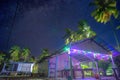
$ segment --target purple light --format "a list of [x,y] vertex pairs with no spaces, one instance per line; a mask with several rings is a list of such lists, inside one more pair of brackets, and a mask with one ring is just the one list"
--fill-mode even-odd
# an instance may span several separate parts
[[71,50],[72,53],[77,53],[81,54],[86,55],[88,54],[93,55],[94,58],[99,59],[105,59],[105,60],[110,58],[110,55],[103,54],[91,52],[92,51],[87,51],[74,49],[71,49],[68,53],[69,55]]
[[92,54],[92,52],[88,51],[89,54]]
[[81,52],[82,51],[78,50],[78,53],[81,54]]
[[69,49],[68,54],[71,54],[71,51]]
[[80,51],[85,54],[86,54],[86,51],[82,51],[84,50]]
[[96,55],[96,54],[93,54],[95,59]]
[[73,53],[75,53],[79,50],[73,49]]

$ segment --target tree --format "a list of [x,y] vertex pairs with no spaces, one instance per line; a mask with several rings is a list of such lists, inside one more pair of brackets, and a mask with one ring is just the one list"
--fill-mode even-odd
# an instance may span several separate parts
[[39,65],[38,63],[35,63],[33,67],[32,73],[38,73]]
[[[79,22],[78,29],[77,31],[74,31],[70,29],[66,29],[66,33],[64,37],[65,39],[66,37],[65,42],[65,44],[68,45],[68,43],[70,48],[72,42],[76,42],[80,40],[87,39],[85,38],[90,38],[96,35],[95,32],[90,29],[90,26],[88,26],[87,22],[83,20],[82,20]],[[72,61],[71,56],[69,59],[71,68],[70,66],[71,78],[73,78],[72,74],[73,76],[72,71],[73,73],[72,68]]]
[[41,54],[38,58],[38,62],[41,62],[45,60],[47,56],[48,58],[49,54],[49,50],[47,49],[42,49],[42,53]]
[[85,64],[82,64],[80,65],[82,69],[88,69],[89,67],[89,66]]
[[116,64],[118,68],[119,76],[120,78],[120,54],[118,57],[117,55],[114,59],[115,63]]
[[106,76],[106,70],[109,68],[110,64],[109,62],[106,62],[102,60],[101,60],[99,61],[98,62],[98,67],[102,69],[103,71],[103,75]]
[[0,66],[3,62],[4,64],[5,58],[6,55],[2,52],[0,52]]
[[29,61],[30,53],[31,53],[29,48],[23,48],[22,53],[21,51],[21,56],[25,62],[28,61]]
[[[45,48],[46,49],[42,49],[42,52],[36,60],[35,58],[35,63],[33,67],[33,71],[31,72],[35,73],[38,73],[39,71],[39,63],[43,63],[44,60],[45,62],[45,60],[49,55],[49,50]],[[40,64],[42,65],[44,64]]]
[[101,23],[105,23],[109,21],[110,21],[110,19],[112,15],[116,18],[118,17],[119,13],[116,7],[116,0],[94,0],[91,4],[95,6],[97,8],[92,12],[91,16],[92,15],[96,21]]
[[120,29],[120,25],[118,26],[117,27],[116,29],[118,29],[116,30]]
[[75,42],[75,38],[76,34],[75,32],[68,28],[67,27],[66,32],[65,38],[67,34],[67,37],[65,41],[65,44],[69,44],[71,42]]
[[10,57],[12,61],[19,61],[20,57],[20,47],[18,46],[12,46],[9,52],[10,53]]
[[86,21],[82,20],[79,22],[78,29],[77,31],[73,31],[70,29],[66,29],[66,33],[64,37],[66,38],[65,43],[68,44],[71,42],[76,42],[80,40],[82,40],[86,38],[90,38],[96,35],[96,33],[90,29],[90,26],[88,25]]
[[29,62],[35,62],[36,64],[37,61],[35,57],[34,56],[30,56]]
[[82,38],[79,38],[82,39],[83,38],[84,39],[85,38],[89,38],[95,36],[96,34],[93,30],[92,31],[90,27],[85,20],[82,20],[79,22],[77,34],[80,35],[82,35]]
[[3,66],[3,64],[5,61],[6,54],[4,52],[0,51],[0,72],[2,70]]
[[[97,22],[103,23],[107,23],[108,21],[112,21],[111,18],[111,16],[114,16],[116,20],[117,17],[118,19],[119,13],[119,12],[116,7],[116,0],[93,0],[95,1],[91,2],[91,5],[93,5],[97,8],[92,12],[92,15],[95,19]],[[120,44],[117,36],[115,30],[115,29],[112,25],[113,32],[117,46],[117,48],[116,49],[120,51]],[[117,29],[120,29],[120,26],[118,26]]]

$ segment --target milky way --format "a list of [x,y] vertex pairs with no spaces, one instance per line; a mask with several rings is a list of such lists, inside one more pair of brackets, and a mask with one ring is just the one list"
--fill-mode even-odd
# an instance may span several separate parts
[[[8,50],[7,47],[9,47],[9,48],[13,45],[18,45],[22,47],[29,47],[31,50],[33,55],[38,55],[41,53],[41,49],[43,48],[47,48],[52,52],[53,52],[57,49],[62,47],[64,45],[64,41],[63,37],[65,33],[65,28],[70,28],[74,30],[78,29],[77,28],[78,22],[83,19],[86,19],[91,27],[98,35],[98,36],[102,38],[109,43],[114,46],[116,44],[115,43],[112,31],[109,23],[104,25],[105,24],[97,23],[91,16],[91,14],[90,14],[93,9],[94,8],[89,6],[89,1],[87,0],[19,0],[17,4],[17,0],[4,0],[0,2],[0,26],[0,49],[3,50]],[[13,20],[15,15],[16,7],[18,4],[18,8],[16,14],[15,20]],[[119,24],[119,22],[114,22],[117,24]],[[9,34],[10,32],[11,30],[11,34]],[[119,32],[116,33],[119,34]]]

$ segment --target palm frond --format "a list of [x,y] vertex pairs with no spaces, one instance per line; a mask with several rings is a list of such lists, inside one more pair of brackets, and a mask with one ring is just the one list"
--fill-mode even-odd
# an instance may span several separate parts
[[116,30],[120,29],[120,25],[118,26],[117,27],[116,29],[118,29]]
[[95,4],[96,9],[92,11],[94,12],[91,13],[92,18],[93,16],[94,18],[97,22],[104,23],[108,23],[106,22],[110,21],[111,16],[112,16],[113,14],[114,18],[118,18],[119,13],[116,7],[116,0],[95,0],[91,3]]

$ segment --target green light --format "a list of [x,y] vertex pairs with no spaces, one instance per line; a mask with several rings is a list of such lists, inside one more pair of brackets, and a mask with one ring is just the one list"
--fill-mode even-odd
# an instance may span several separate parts
[[69,51],[70,49],[70,47],[69,46],[65,46],[64,49],[64,51]]

